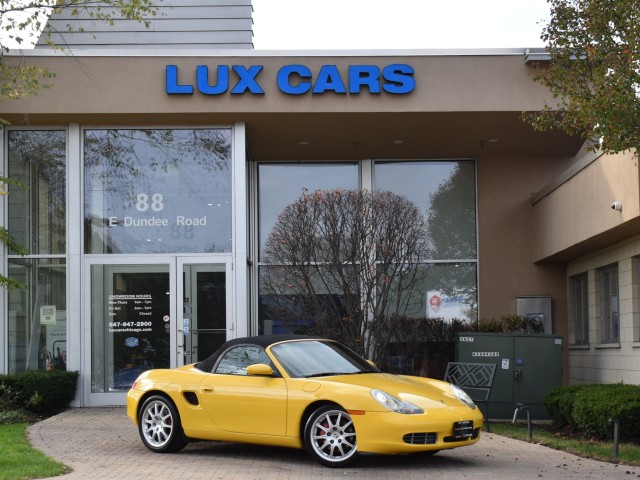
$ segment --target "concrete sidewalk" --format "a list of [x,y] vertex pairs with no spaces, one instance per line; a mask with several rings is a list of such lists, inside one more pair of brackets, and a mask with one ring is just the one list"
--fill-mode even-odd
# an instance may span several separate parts
[[332,469],[324,467],[311,460],[304,451],[215,442],[202,442],[190,444],[181,452],[174,454],[155,454],[145,448],[139,438],[137,430],[126,417],[125,408],[85,408],[72,409],[31,426],[28,433],[31,444],[46,454],[72,468],[74,472],[58,478],[62,480],[123,479],[208,479],[266,480],[359,478],[363,480],[436,478],[443,479],[504,480],[555,479],[627,479],[640,478],[640,468],[616,465],[585,459],[537,445],[484,433],[478,445],[441,452],[434,456],[361,456],[351,467],[344,469]]

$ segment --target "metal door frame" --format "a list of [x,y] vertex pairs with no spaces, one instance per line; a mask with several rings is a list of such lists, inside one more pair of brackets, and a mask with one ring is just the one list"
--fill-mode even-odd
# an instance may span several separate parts
[[226,333],[227,339],[233,338],[236,330],[233,321],[232,255],[213,255],[209,256],[195,255],[157,255],[141,256],[119,255],[117,256],[85,256],[83,264],[84,291],[82,295],[82,305],[83,319],[81,323],[80,335],[83,348],[81,357],[80,400],[81,406],[120,406],[126,404],[126,392],[92,393],[92,298],[91,269],[93,265],[114,266],[153,266],[164,265],[169,267],[170,313],[170,353],[170,368],[181,366],[184,362],[182,346],[183,338],[178,338],[183,321],[184,302],[182,293],[184,288],[183,269],[185,265],[224,265],[226,290]]
[[217,256],[204,257],[200,256],[178,256],[176,259],[176,310],[175,336],[177,341],[175,350],[176,354],[174,360],[177,366],[184,366],[184,334],[182,329],[184,321],[184,300],[182,292],[184,292],[184,278],[183,274],[185,266],[202,266],[209,265],[222,267],[225,274],[226,330],[226,339],[234,338],[235,327],[233,323],[232,306],[232,296],[231,267],[232,261],[230,256],[221,257]]

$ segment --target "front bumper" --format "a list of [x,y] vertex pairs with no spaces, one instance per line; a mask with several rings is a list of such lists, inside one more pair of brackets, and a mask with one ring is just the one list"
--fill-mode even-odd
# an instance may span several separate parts
[[352,416],[357,434],[358,450],[361,452],[387,454],[394,454],[418,452],[456,448],[475,444],[479,440],[484,421],[482,415],[478,409],[473,410],[465,406],[464,407],[443,409],[439,411],[430,411],[417,415],[408,415],[391,412],[367,412],[363,415]]

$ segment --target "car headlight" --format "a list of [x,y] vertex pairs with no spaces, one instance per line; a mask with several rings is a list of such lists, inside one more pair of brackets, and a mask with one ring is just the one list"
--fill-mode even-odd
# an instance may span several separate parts
[[460,401],[464,403],[472,409],[477,408],[474,402],[471,398],[466,392],[456,385],[450,384],[450,387],[454,394]]
[[425,412],[422,409],[412,403],[400,400],[381,390],[376,389],[372,389],[371,394],[376,401],[386,408],[392,411],[403,414],[421,414]]

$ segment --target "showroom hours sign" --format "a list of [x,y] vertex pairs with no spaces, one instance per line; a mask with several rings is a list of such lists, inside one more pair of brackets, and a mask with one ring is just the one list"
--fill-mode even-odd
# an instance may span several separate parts
[[108,304],[107,308],[109,319],[108,325],[109,333],[117,333],[130,332],[139,333],[152,331],[153,298],[150,294],[127,295],[117,294],[111,294],[108,298]]
[[85,223],[86,253],[108,253],[129,254],[218,253],[231,252],[232,199],[231,156],[231,128],[204,128],[200,129],[108,130],[85,130]]

